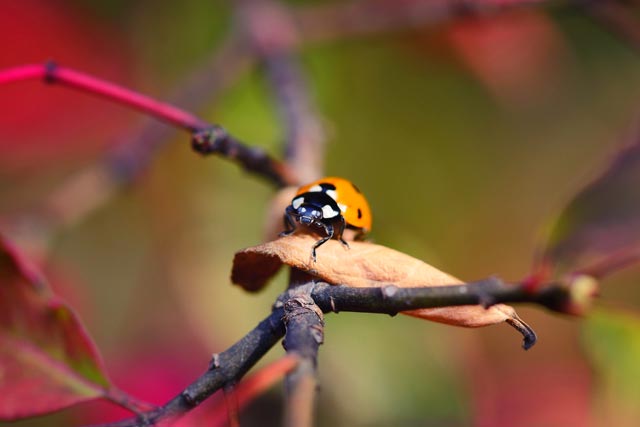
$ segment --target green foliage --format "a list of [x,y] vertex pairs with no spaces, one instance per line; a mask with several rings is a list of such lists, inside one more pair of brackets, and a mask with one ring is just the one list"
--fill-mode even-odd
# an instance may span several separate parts
[[586,319],[583,332],[583,338],[586,350],[601,381],[608,392],[613,394],[615,400],[619,400],[622,406],[635,408],[640,416],[640,411],[637,407],[637,403],[640,399],[640,390],[638,386],[640,379],[640,329],[640,316],[636,313],[617,310],[606,310],[602,309],[595,312]]

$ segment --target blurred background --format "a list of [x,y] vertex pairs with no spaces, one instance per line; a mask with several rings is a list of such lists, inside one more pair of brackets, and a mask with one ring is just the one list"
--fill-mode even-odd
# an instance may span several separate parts
[[[320,37],[299,47],[299,60],[315,106],[327,131],[326,174],[348,177],[366,193],[374,212],[373,240],[421,259],[457,277],[470,281],[496,274],[509,281],[526,277],[553,219],[571,198],[633,134],[640,109],[640,53],[575,8],[541,7],[479,18],[413,21],[390,30]],[[0,230],[44,264],[53,288],[76,308],[101,350],[114,382],[137,396],[160,404],[176,394],[206,368],[210,354],[226,349],[267,316],[275,298],[287,283],[283,273],[263,292],[251,295],[230,284],[229,275],[234,252],[262,241],[272,187],[225,160],[194,154],[187,133],[177,132],[149,141],[148,163],[130,184],[108,193],[94,208],[52,229],[49,222],[30,215],[72,176],[124,149],[147,121],[139,114],[98,98],[38,82],[24,82],[0,87]],[[325,343],[320,351],[318,426],[639,426],[640,291],[637,266],[605,280],[597,309],[585,319],[560,316],[537,308],[517,307],[519,313],[539,334],[539,343],[527,353],[520,348],[520,335],[504,325],[469,331],[409,318],[343,313],[326,317]],[[168,100],[197,69],[204,73],[234,27],[233,6],[224,1],[111,0],[0,0],[0,67],[54,61]],[[234,64],[212,70],[210,79],[227,79],[220,90],[198,91],[180,101],[184,107],[201,97],[196,113],[280,158],[285,132],[272,89],[260,65]],[[105,404],[93,403],[15,426],[59,426],[111,420],[126,415]],[[276,388],[253,402],[241,418],[245,425],[280,425],[282,388]],[[289,2],[292,8],[311,8],[348,2]],[[365,1],[398,9],[416,2]],[[71,205],[101,197],[80,192]],[[259,367],[284,353],[277,345]]]

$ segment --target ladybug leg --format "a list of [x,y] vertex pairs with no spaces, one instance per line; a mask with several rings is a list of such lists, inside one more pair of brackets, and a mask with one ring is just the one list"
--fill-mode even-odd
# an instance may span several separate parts
[[334,228],[332,224],[331,223],[327,224],[321,223],[325,231],[326,235],[326,236],[316,242],[313,247],[311,252],[313,261],[315,264],[316,260],[316,249],[323,244],[329,240],[334,236]]
[[338,229],[336,233],[336,237],[347,249],[349,248],[349,244],[343,239],[343,233],[346,227],[346,222],[344,218],[345,217],[339,216],[339,222]]
[[296,229],[296,225],[291,207],[290,205],[286,210],[283,218],[285,230],[278,235],[282,237],[290,235],[294,233]]
[[362,229],[358,230],[354,237],[354,240],[357,241],[361,241],[365,240],[366,236],[366,232]]

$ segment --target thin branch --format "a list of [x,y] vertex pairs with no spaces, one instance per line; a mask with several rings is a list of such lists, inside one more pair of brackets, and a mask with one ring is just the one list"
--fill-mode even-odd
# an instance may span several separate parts
[[287,402],[285,416],[285,427],[307,427],[312,425],[314,404],[317,386],[316,370],[318,349],[323,342],[324,321],[322,312],[309,295],[314,283],[297,286],[294,291],[296,295],[284,302],[284,319],[286,331],[284,346],[288,354],[294,354],[300,358],[298,366],[287,377]]
[[[44,250],[52,237],[64,228],[72,226],[92,212],[108,202],[123,185],[128,185],[145,171],[159,149],[167,143],[176,131],[174,127],[166,125],[145,116],[136,130],[130,130],[111,146],[115,147],[99,162],[89,166],[69,177],[48,194],[36,207],[10,222],[10,227],[40,250]],[[184,106],[191,111],[201,110],[208,103],[212,102],[227,88],[250,69],[254,61],[252,52],[245,41],[233,31],[210,58],[182,81],[176,85],[177,89],[169,97],[171,104]],[[19,67],[0,73],[0,84],[32,78],[42,78],[42,65]]]
[[482,305],[486,307],[501,303],[534,303],[555,311],[565,313],[566,304],[571,298],[570,290],[560,285],[548,285],[534,293],[529,292],[522,284],[508,284],[497,278],[493,277],[484,280],[460,285],[407,288],[390,285],[382,287],[362,288],[357,288],[346,286],[334,286],[322,283],[316,285],[312,294],[313,299],[323,311],[341,312],[341,311],[379,313],[394,315],[402,311],[424,308],[431,308],[464,305]]
[[106,399],[128,410],[137,415],[157,409],[157,406],[139,399],[113,386],[105,391],[105,399]]
[[[43,65],[28,65],[0,71],[0,83],[14,82],[23,80],[42,79],[46,82],[59,84],[70,87],[111,100],[141,111],[173,125],[194,133],[194,141],[199,141],[199,135],[219,126],[209,123],[186,111],[117,85],[68,68],[64,68],[51,63]],[[250,147],[225,132],[225,140],[232,142],[233,146],[229,149],[228,144],[217,144],[212,143],[205,146],[196,146],[203,153],[217,153],[237,161],[243,168],[268,179],[280,187],[295,180],[286,165],[270,157],[262,150]]]
[[[253,53],[243,38],[232,32],[208,59],[187,77],[175,85],[176,89],[167,97],[172,104],[181,105],[190,111],[199,111],[209,104],[214,103],[221,94],[225,90],[244,75],[251,69],[254,62]],[[153,158],[158,149],[171,139],[174,129],[147,119],[139,126],[138,130],[128,131],[115,146],[116,147],[104,162],[104,167],[111,171],[118,181],[126,184],[137,177],[147,166]]]
[[192,145],[193,149],[203,155],[216,154],[234,161],[245,170],[267,178],[273,183],[279,187],[296,184],[298,180],[287,165],[272,158],[265,151],[260,148],[247,146],[228,133],[225,129],[219,126],[213,125],[206,129],[195,132],[192,136]]
[[[261,369],[257,372],[241,380],[236,386],[235,390],[238,406],[240,411],[250,402],[262,394],[273,385],[278,382],[290,371],[297,366],[299,360],[297,356],[287,355]],[[209,408],[207,414],[207,418],[210,422],[211,427],[222,426],[227,425],[228,419],[226,412],[225,402],[219,402],[213,408]]]
[[201,403],[215,392],[230,384],[237,382],[284,334],[283,308],[275,308],[271,315],[264,319],[260,324],[227,350],[213,356],[208,370],[191,384],[185,390],[163,406],[155,410],[145,413],[137,418],[129,419],[114,423],[102,424],[101,427],[145,427],[173,422]]
[[299,7],[292,11],[301,40],[306,44],[332,41],[347,38],[360,37],[444,24],[452,20],[466,15],[483,16],[496,14],[510,10],[544,5],[549,6],[560,5],[582,10],[593,20],[634,50],[640,53],[640,20],[632,7],[626,5],[620,0],[446,0],[412,0],[400,2],[393,0],[381,0],[373,2],[360,1],[332,2]]
[[634,9],[615,0],[577,0],[576,2],[593,21],[605,29],[636,52],[640,54],[640,20]]
[[[9,227],[18,233],[18,238],[27,239],[29,245],[43,251],[55,233],[62,228],[71,226],[91,212],[106,203],[121,186],[130,182],[144,170],[157,150],[168,138],[173,128],[151,121],[138,132],[117,144],[115,149],[102,161],[74,174],[53,191],[34,209],[6,222]],[[191,131],[205,132],[214,126],[183,110],[119,86],[67,68],[60,67],[51,63],[43,65],[26,65],[0,70],[0,84],[31,80],[41,80],[71,87],[106,98],[137,109],[178,127]],[[252,56],[244,41],[232,34],[210,61],[191,76],[173,97],[176,103],[187,105],[192,109],[201,109],[204,104],[246,71],[252,63]],[[209,146],[207,153],[215,153],[231,158],[247,171],[263,177],[278,186],[297,184],[297,180],[286,165],[270,157],[262,149],[249,147],[225,132],[226,140],[224,144]]]
[[[533,303],[561,313],[576,313],[575,306],[585,308],[593,298],[596,288],[587,280],[575,280],[569,284],[554,283],[538,288],[533,292],[524,284],[508,284],[496,278],[459,285],[432,287],[400,288],[393,285],[369,288],[357,288],[310,281],[307,273],[293,270],[291,283],[297,284],[279,296],[272,313],[253,330],[223,353],[214,355],[208,370],[181,393],[162,407],[145,413],[137,418],[103,425],[101,427],[140,427],[164,424],[179,418],[202,402],[216,391],[236,382],[281,338],[285,336],[284,345],[288,353],[296,358],[296,367],[288,376],[290,412],[287,416],[288,426],[310,426],[316,387],[315,371],[318,348],[322,344],[324,323],[322,313],[346,311],[391,314],[416,309],[481,304],[487,307],[499,303]],[[536,336],[532,329],[518,318],[513,318],[506,321],[524,336],[523,348],[527,349],[536,343]]]
[[227,427],[240,427],[239,416],[239,406],[235,385],[229,384],[223,388],[224,398],[225,405],[227,414]]
[[359,37],[398,31],[405,31],[415,28],[440,25],[459,17],[469,15],[483,16],[520,8],[525,8],[543,4],[567,3],[567,0],[450,0],[412,0],[400,2],[393,0],[380,0],[378,1],[363,1],[331,2],[298,7],[293,12],[294,20],[301,39],[305,44],[331,41],[346,38]]
[[161,102],[149,97],[115,84],[94,77],[84,73],[49,62],[43,65],[25,65],[0,71],[0,84],[28,80],[40,79],[49,84],[57,84],[69,87],[88,93],[99,96],[124,105],[155,117],[170,124],[193,132],[208,126],[208,123],[188,112],[166,103]]
[[[533,303],[561,313],[577,313],[579,306],[589,304],[584,295],[587,291],[587,299],[593,297],[593,289],[578,289],[558,283],[542,287],[535,292],[530,292],[524,284],[508,284],[496,278],[490,278],[482,281],[459,285],[432,287],[402,288],[392,285],[370,288],[356,288],[345,286],[335,286],[324,283],[316,284],[311,296],[318,306],[325,312],[349,311],[354,312],[381,313],[394,315],[400,312],[422,308],[429,308],[464,305],[482,305],[486,307],[500,303]],[[517,329],[524,337],[523,348],[528,349],[536,343],[536,333],[519,319],[513,319],[509,324]]]
[[323,176],[324,166],[325,131],[320,118],[311,101],[308,87],[304,78],[299,62],[292,54],[280,54],[270,55],[263,60],[268,78],[276,98],[286,131],[285,146],[285,158],[292,169],[302,182],[309,182]]
[[620,249],[613,252],[593,263],[578,270],[577,274],[582,274],[591,276],[597,278],[602,278],[610,275],[617,271],[639,263],[640,261],[640,244],[635,244]]
[[296,54],[299,46],[299,39],[289,8],[279,2],[271,0],[245,0],[239,2],[238,13],[239,21],[247,36],[256,56],[260,59],[280,112],[281,119],[285,129],[285,155],[287,162],[302,182],[309,182],[322,176],[324,168],[324,149],[325,135],[322,122],[314,106],[304,74]]

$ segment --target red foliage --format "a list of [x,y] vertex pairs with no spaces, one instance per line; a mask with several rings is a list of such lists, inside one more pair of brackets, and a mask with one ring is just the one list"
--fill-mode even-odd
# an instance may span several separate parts
[[569,366],[568,360],[517,366],[502,366],[495,372],[476,372],[475,391],[474,395],[476,407],[474,425],[481,427],[544,426],[563,426],[586,427],[590,425],[592,398],[591,392],[592,382],[589,369],[574,358]]
[[502,14],[487,18],[468,18],[453,25],[447,32],[447,39],[468,69],[497,97],[508,102],[521,102],[536,98],[550,90],[557,81],[560,61],[564,52],[564,44],[560,34],[546,15],[531,11],[521,11]]
[[[124,122],[124,112],[119,112],[117,107],[85,95],[35,82],[28,82],[0,86],[0,108],[2,112],[2,126],[0,130],[0,166],[4,168],[15,168],[23,164],[30,166],[85,154],[96,149],[96,142],[105,143]],[[54,60],[62,64],[76,67],[115,81],[126,81],[127,67],[120,43],[115,35],[93,17],[85,15],[65,7],[65,3],[42,0],[27,0],[18,2],[4,2],[0,16],[0,37],[3,41],[3,50],[0,56],[0,69],[28,63],[43,63],[48,60]]]
[[3,241],[0,250],[0,366],[3,374],[0,383],[0,419],[9,420],[51,412],[84,401],[102,397],[109,386],[100,358],[94,345],[73,310],[60,299],[53,294],[41,275],[11,247]]

